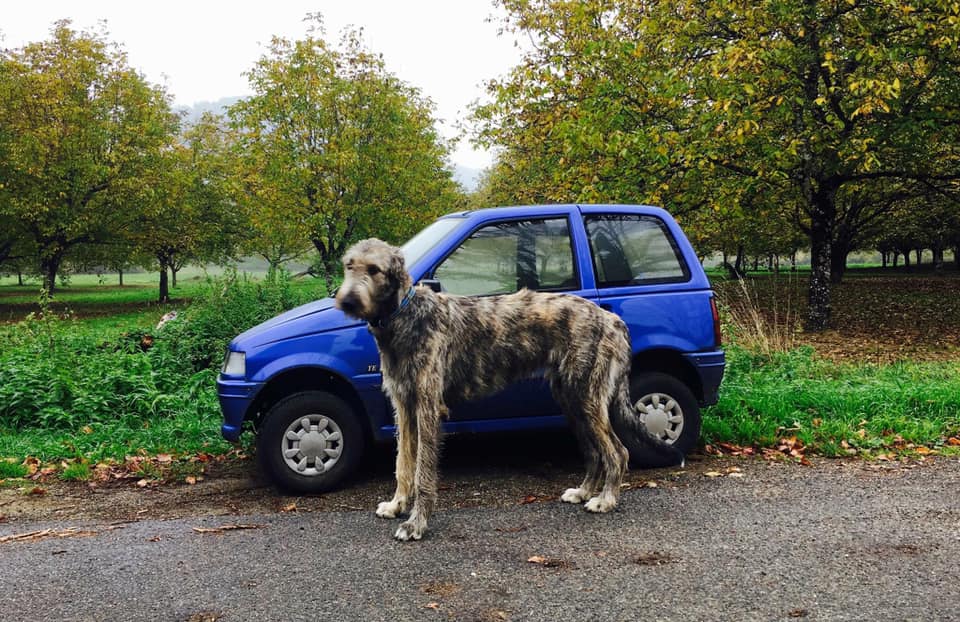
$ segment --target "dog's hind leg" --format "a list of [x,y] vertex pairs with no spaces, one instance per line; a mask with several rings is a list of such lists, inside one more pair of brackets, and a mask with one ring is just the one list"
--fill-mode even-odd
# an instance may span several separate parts
[[436,503],[437,497],[437,472],[440,444],[440,422],[447,409],[438,401],[432,398],[421,399],[416,412],[417,424],[417,439],[416,462],[413,485],[415,492],[412,508],[409,519],[401,524],[394,535],[396,539],[404,541],[421,539],[426,531],[427,523]]
[[629,455],[626,449],[613,432],[608,421],[604,421],[601,425],[594,427],[595,440],[598,445],[603,466],[604,478],[603,488],[598,495],[591,498],[585,504],[585,509],[592,512],[606,512],[612,509],[617,505],[620,494],[620,487],[627,468]]
[[596,494],[600,487],[600,483],[603,478],[603,471],[600,452],[584,420],[582,411],[573,414],[570,407],[566,407],[564,412],[572,412],[568,419],[576,437],[585,461],[586,473],[584,480],[578,488],[569,488],[561,496],[561,501],[576,504],[582,503]]
[[589,427],[589,432],[599,452],[604,474],[603,488],[598,495],[588,500],[584,506],[586,510],[593,512],[606,512],[614,508],[619,500],[621,483],[628,467],[629,454],[626,448],[614,432],[610,419],[609,410],[613,398],[619,386],[617,380],[621,373],[617,365],[613,365],[609,373],[609,382],[595,383],[594,398],[588,399],[585,405],[586,415],[585,421]]
[[397,439],[396,476],[396,488],[393,499],[379,503],[376,512],[377,517],[392,519],[408,510],[413,493],[414,478],[417,452],[418,434],[416,423],[413,414],[403,401],[396,399],[393,404],[396,413]]

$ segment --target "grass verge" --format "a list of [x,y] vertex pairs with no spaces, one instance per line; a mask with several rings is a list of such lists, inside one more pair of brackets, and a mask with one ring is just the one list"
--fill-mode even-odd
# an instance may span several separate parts
[[727,443],[755,448],[776,447],[788,440],[818,454],[832,457],[858,454],[872,456],[890,453],[956,453],[960,448],[960,362],[898,363],[886,365],[841,364],[816,357],[812,348],[800,347],[783,353],[759,354],[733,346],[728,351],[728,365],[718,404],[704,411],[703,438],[706,443]]

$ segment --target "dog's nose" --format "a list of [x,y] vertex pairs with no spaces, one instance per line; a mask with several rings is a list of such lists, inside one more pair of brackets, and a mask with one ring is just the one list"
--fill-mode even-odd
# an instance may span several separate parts
[[336,306],[342,310],[345,313],[349,315],[354,315],[358,306],[358,301],[353,295],[347,294],[342,297],[338,297],[336,301]]

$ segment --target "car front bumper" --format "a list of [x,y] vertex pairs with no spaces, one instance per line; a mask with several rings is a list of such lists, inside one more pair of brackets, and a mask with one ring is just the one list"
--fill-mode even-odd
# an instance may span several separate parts
[[235,442],[239,439],[244,421],[256,395],[262,387],[264,383],[254,383],[224,376],[222,373],[218,378],[217,383],[218,398],[223,418],[223,422],[221,426],[221,436],[231,442]]

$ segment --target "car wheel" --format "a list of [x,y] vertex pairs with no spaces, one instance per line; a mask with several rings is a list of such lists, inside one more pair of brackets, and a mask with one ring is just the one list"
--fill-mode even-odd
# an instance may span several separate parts
[[[662,373],[644,373],[636,376],[631,380],[630,393],[634,411],[644,423],[649,433],[686,454],[695,447],[699,438],[701,423],[701,416],[698,402],[687,385],[673,376]],[[664,459],[654,455],[631,456],[631,461],[638,466],[651,468],[655,467],[672,466],[673,464],[659,464]]]
[[332,394],[319,391],[308,391],[294,394],[276,403],[265,415],[258,433],[257,452],[261,465],[279,487],[295,493],[318,493],[333,489],[354,471],[363,453],[366,440],[355,413],[343,400]]

